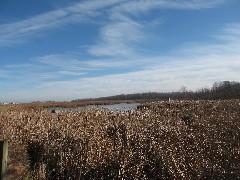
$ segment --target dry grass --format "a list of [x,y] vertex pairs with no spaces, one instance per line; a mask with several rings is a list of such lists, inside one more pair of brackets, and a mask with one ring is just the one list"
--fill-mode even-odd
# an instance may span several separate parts
[[122,113],[99,110],[87,110],[76,112],[49,113],[40,108],[31,109],[29,105],[16,105],[0,106],[0,124],[1,130],[0,139],[9,139],[9,179],[80,179],[238,179],[240,175],[240,100],[220,101],[183,101],[161,102],[148,102],[141,111],[130,111]]

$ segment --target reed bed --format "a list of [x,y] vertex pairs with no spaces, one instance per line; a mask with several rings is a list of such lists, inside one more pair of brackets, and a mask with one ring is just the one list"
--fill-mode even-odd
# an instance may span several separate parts
[[74,179],[239,179],[240,175],[240,100],[222,100],[220,101],[174,101],[166,102],[162,101],[145,103],[140,110],[135,111],[117,112],[97,109],[67,112],[52,113],[45,111],[41,107],[29,108],[25,105],[10,105],[0,106],[0,138],[9,140],[9,146],[8,179],[54,179],[59,180]]

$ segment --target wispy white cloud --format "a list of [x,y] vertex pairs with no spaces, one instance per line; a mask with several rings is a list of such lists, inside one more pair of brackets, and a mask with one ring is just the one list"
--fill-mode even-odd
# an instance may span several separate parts
[[[83,59],[79,58],[78,55],[76,55],[67,53],[65,54],[57,54],[47,55],[40,57],[35,58],[33,59],[33,63],[43,66],[45,66],[43,68],[51,67],[56,70],[67,71],[73,71],[71,72],[77,71],[84,72],[91,71],[95,71],[102,70],[110,68],[121,68],[135,66],[136,68],[136,64],[137,62],[140,66],[146,64],[146,59],[142,57],[131,56],[130,54],[124,58],[121,56],[115,56],[106,58],[104,57],[99,58],[87,59],[83,58]],[[22,66],[26,66],[24,65],[19,65]]]
[[67,71],[66,71],[58,71],[59,74],[65,75],[78,76],[83,75],[88,73],[84,72],[86,73],[83,72],[79,72]]
[[[221,66],[213,66],[215,59],[209,59],[207,63],[211,62],[212,65],[205,64],[202,62],[189,62],[187,67],[183,62],[164,64],[166,65],[155,67],[157,68],[122,74],[109,75],[92,78],[83,78],[76,80],[44,83],[32,92],[35,92],[32,97],[37,97],[42,100],[69,100],[78,98],[93,97],[106,96],[127,93],[145,92],[154,91],[164,91],[179,90],[183,86],[189,85],[187,87],[193,90],[202,87],[206,85],[211,86],[212,81],[225,80],[238,80],[239,75],[240,75],[238,71],[231,71],[231,67],[224,67],[227,65],[233,63],[238,63],[234,60],[226,63]],[[26,97],[26,96],[23,91],[22,97]]]
[[[144,57],[153,62],[147,68],[130,72],[118,74],[112,74],[90,78],[81,78],[75,80],[43,83],[40,88],[43,89],[47,89],[48,92],[52,92],[51,97],[56,99],[62,96],[72,99],[88,97],[95,97],[126,93],[144,92],[153,91],[170,91],[179,90],[183,86],[187,86],[190,90],[195,90],[206,85],[210,87],[213,82],[226,80],[235,81],[240,81],[240,60],[239,62],[240,55],[239,46],[234,46],[236,41],[232,41],[233,44],[228,40],[220,46],[218,42],[214,43],[197,44],[187,52],[186,49],[190,48],[183,45],[182,50],[164,57],[155,56],[151,57]],[[224,30],[219,35],[235,34],[235,39],[240,36],[236,33],[239,29],[233,27],[238,27],[238,24],[233,24],[231,28],[230,28],[232,32]],[[228,53],[229,49],[233,49],[234,53]],[[58,92],[54,93],[54,89],[58,89]],[[206,52],[205,46],[209,47]],[[216,52],[216,46],[218,50]]]
[[36,63],[44,64],[44,65],[53,67],[68,70],[85,70],[82,65],[81,61],[80,61],[74,57],[70,56],[72,55],[64,54],[53,54],[51,55],[47,55],[40,57],[34,59],[33,61],[38,62]]
[[240,52],[240,48],[238,45],[240,42],[240,32],[239,27],[240,29],[240,24],[238,23],[235,23],[231,24],[223,25],[221,29],[218,30],[217,34],[212,34],[208,36],[210,37],[209,41],[200,43],[193,43],[195,42],[189,43],[185,43],[180,50],[176,51],[176,52],[180,53],[189,54],[192,56],[194,55],[195,57],[200,56],[208,55],[215,56],[224,56],[228,55],[231,56],[235,55],[240,55],[239,52]]
[[[78,63],[78,61],[74,59],[69,61],[69,62],[64,61],[61,56],[57,55],[55,56],[51,55],[53,56],[47,56],[34,59],[31,62],[23,64],[19,63],[20,64],[14,63],[16,64],[9,64],[1,68],[7,70],[1,70],[0,68],[0,80],[4,78],[8,80],[5,84],[4,87],[8,84],[13,84],[10,86],[15,86],[15,88],[19,87],[20,90],[22,88],[20,87],[25,87],[34,86],[42,82],[55,81],[57,81],[62,78],[67,79],[67,78],[76,77],[80,77],[83,75],[87,74],[90,69],[91,68],[86,68],[82,67],[80,63]],[[15,82],[14,84],[10,82]]]
[[36,58],[33,60],[36,62],[43,65],[52,67],[59,70],[66,71],[74,73],[74,71],[80,71],[83,73],[85,73],[87,71],[94,71],[101,70],[105,68],[114,67],[119,67],[123,65],[122,63],[117,60],[111,58],[107,59],[102,59],[102,58],[98,60],[99,59],[82,59],[80,58],[76,55],[65,53],[67,54],[56,54],[48,55]]
[[[105,96],[117,94],[154,91],[164,91],[179,90],[181,86],[188,86],[188,88],[194,90],[205,85],[211,85],[214,81],[227,80],[231,80],[240,81],[240,60],[240,48],[238,44],[240,43],[240,24],[229,24],[219,30],[217,34],[213,35],[209,41],[187,43],[179,46],[179,50],[175,50],[167,55],[163,56],[152,55],[142,51],[139,45],[146,42],[145,39],[149,35],[145,28],[148,23],[157,26],[162,25],[153,20],[150,22],[143,22],[136,16],[155,8],[163,8],[195,10],[205,8],[212,8],[226,1],[219,0],[211,1],[201,0],[179,1],[175,0],[123,1],[109,1],[104,2],[96,1],[87,1],[78,4],[36,17],[16,23],[0,26],[0,46],[6,44],[14,44],[13,40],[23,40],[28,38],[29,34],[34,33],[69,23],[76,23],[80,21],[84,18],[100,15],[102,9],[109,7],[105,12],[110,16],[106,18],[107,23],[103,23],[99,33],[99,37],[94,44],[86,46],[87,52],[92,56],[88,59],[82,59],[75,55],[67,53],[65,54],[51,54],[32,59],[31,63],[10,65],[6,66],[7,69],[13,76],[15,68],[21,72],[22,83],[28,82],[34,84],[28,91],[19,89],[18,96],[30,100],[63,100],[80,98]],[[140,69],[133,69],[125,73],[116,71],[115,68],[127,68],[139,65]],[[90,73],[97,71],[106,69],[112,70],[100,76],[93,75]],[[8,97],[14,97],[15,91],[8,91]],[[9,72],[0,71],[0,75],[9,75]],[[20,29],[15,35],[11,28]],[[52,19],[48,21],[48,15],[51,15]],[[65,77],[64,81],[58,77]],[[74,78],[65,78],[71,76]],[[32,83],[35,81],[39,83]]]
[[225,32],[233,35],[237,35],[240,36],[240,24],[238,23],[234,23],[232,24],[228,24],[226,28],[224,28],[224,30]]
[[[221,30],[222,31],[221,33],[214,36],[217,39],[221,42],[228,43],[229,41],[232,45],[234,43],[232,42],[239,43],[240,39],[240,25],[237,23],[230,23],[232,24],[227,24],[226,27]],[[233,49],[235,49],[234,47]]]
[[[179,90],[183,85],[192,90],[195,90],[206,85],[211,86],[213,82],[226,80],[235,81],[239,81],[240,74],[239,70],[240,68],[239,53],[230,54],[228,53],[224,54],[224,51],[228,51],[228,48],[233,48],[229,42],[220,47],[223,53],[219,54],[220,49],[216,53],[215,48],[215,44],[210,45],[208,44],[202,44],[201,46],[208,45],[209,50],[205,53],[200,53],[196,56],[195,52],[189,51],[179,51],[178,54],[171,55],[164,57],[148,57],[150,62],[156,62],[144,69],[132,72],[117,74],[111,74],[97,77],[87,78],[80,78],[73,80],[43,82],[39,85],[30,90],[35,93],[29,93],[25,91],[20,92],[22,98],[34,100],[70,100],[80,98],[106,96],[127,93],[145,92],[154,91],[170,91]],[[200,46],[198,51],[205,51]],[[184,45],[182,49],[186,48]]]
[[9,74],[9,72],[5,70],[0,70],[0,79],[8,76]]
[[106,8],[123,1],[124,0],[108,0],[100,1],[95,0],[91,1],[86,1],[74,4],[73,5],[49,12],[23,20],[16,22],[5,24],[0,25],[0,46],[8,46],[17,44],[26,41],[26,39],[30,38],[34,35],[35,36],[40,32],[50,29],[62,26],[66,24],[74,23],[78,23],[90,18],[92,18],[99,15],[99,10]]
[[[196,0],[187,1],[167,0],[151,0],[147,1],[141,0],[133,0],[129,1],[125,0],[106,0],[102,1],[95,0],[91,1],[85,1],[73,4],[73,5],[65,7],[42,14],[26,19],[15,22],[0,25],[0,46],[10,46],[27,41],[30,38],[35,37],[41,35],[41,32],[58,27],[62,28],[65,24],[78,23],[85,21],[92,22],[92,18],[102,15],[102,10],[109,8],[104,12],[108,12],[108,16],[113,17],[113,14],[121,15],[125,13],[141,13],[148,10],[160,8],[187,9],[193,9],[210,8],[222,3],[225,0],[215,0],[211,1],[203,0],[196,1]],[[110,31],[113,35],[117,33],[112,31],[119,27],[119,32],[125,33],[124,28],[130,28],[140,26],[133,22],[128,22],[128,25],[124,20],[120,23],[115,23],[113,29],[108,26],[102,29],[102,36]],[[103,51],[96,47],[91,50],[94,54],[102,54]],[[107,38],[117,38],[115,37],[103,37],[103,41],[111,41]],[[121,49],[121,44],[118,44],[120,47]],[[106,51],[104,54],[108,54]]]
[[119,59],[113,59],[109,58],[109,59],[91,60],[87,60],[82,62],[82,64],[86,65],[86,67],[88,67],[92,69],[93,70],[98,70],[106,68],[122,67],[126,66],[125,65],[127,64],[125,64]]
[[147,0],[149,1],[141,0],[133,0],[121,4],[116,7],[114,7],[113,12],[128,13],[132,14],[133,13],[141,13],[154,9],[185,9],[183,10],[190,9],[197,9],[210,8],[215,7],[221,4],[226,2],[226,0],[214,0],[210,1],[204,0],[180,0],[182,1],[176,0]]
[[[92,55],[100,57],[106,56],[127,58],[130,57],[132,58],[137,56],[141,56],[142,52],[141,45],[143,45],[152,35],[148,32],[146,27],[153,26],[157,26],[161,25],[165,20],[157,18],[157,23],[155,18],[149,22],[145,22],[138,19],[138,16],[143,14],[151,10],[156,9],[163,9],[194,10],[198,9],[211,8],[219,5],[227,1],[222,0],[217,0],[211,1],[201,0],[197,1],[193,0],[188,1],[168,0],[133,0],[129,1],[126,1],[119,4],[110,9],[109,13],[110,21],[108,21],[108,24],[102,27],[100,33],[100,37],[97,41],[95,45],[91,46],[88,51]],[[145,49],[144,55],[147,50]]]
[[[144,36],[142,30],[141,32],[142,25],[137,22],[125,17],[124,19],[119,19],[110,23],[106,26],[105,26],[101,29],[100,38],[100,39],[97,44],[91,47],[89,51],[92,55],[99,56],[124,56],[122,57],[130,56],[134,54],[136,49],[133,45],[139,42],[144,39],[143,38]],[[130,46],[132,45],[133,47]]]

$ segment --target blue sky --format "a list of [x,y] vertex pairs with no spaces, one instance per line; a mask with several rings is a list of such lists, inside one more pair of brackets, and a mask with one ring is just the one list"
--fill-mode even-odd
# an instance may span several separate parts
[[233,81],[240,81],[240,0],[234,0],[106,0],[90,0],[86,1],[68,0],[44,0],[38,1],[20,0],[0,0],[0,102],[20,102],[53,100],[58,101],[64,101],[82,98],[91,98],[129,93],[178,91],[183,85],[193,91],[204,86],[211,86],[213,82],[226,80]]

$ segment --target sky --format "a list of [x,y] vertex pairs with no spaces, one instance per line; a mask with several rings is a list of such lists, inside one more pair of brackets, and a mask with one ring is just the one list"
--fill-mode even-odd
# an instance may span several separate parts
[[0,0],[0,102],[61,101],[67,101],[77,99],[101,97],[122,94],[149,92],[161,92],[178,91],[184,86],[193,91],[205,86],[210,87],[214,82],[225,81],[240,81],[240,0],[234,0],[106,0],[44,0],[38,1],[20,0]]

